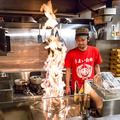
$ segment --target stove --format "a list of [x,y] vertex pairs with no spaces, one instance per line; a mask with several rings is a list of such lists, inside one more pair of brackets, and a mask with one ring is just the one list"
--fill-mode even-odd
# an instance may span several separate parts
[[43,95],[44,92],[42,86],[41,88],[41,84],[34,84],[30,82],[28,85],[19,85],[21,86],[15,85],[13,87],[15,95],[16,94],[20,94],[18,93],[23,94],[28,94],[30,92],[34,94],[35,96],[35,94],[38,95]]
[[31,92],[34,92],[39,95],[43,95],[44,92],[42,86],[41,88],[41,84],[34,84],[30,82],[29,87]]
[[24,90],[25,92],[28,88],[28,85],[23,85],[17,86],[19,85],[14,85],[13,88],[15,93],[24,93]]

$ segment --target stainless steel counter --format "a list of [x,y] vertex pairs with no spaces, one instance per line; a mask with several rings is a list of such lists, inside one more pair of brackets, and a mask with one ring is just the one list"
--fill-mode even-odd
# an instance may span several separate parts
[[[42,100],[39,98],[41,100],[35,100],[38,98],[29,100],[26,101],[26,99],[22,100],[11,101],[7,102],[1,102],[0,105],[0,120],[7,120],[8,117],[9,119],[10,120],[64,120],[66,119],[64,115],[61,119],[59,115],[62,113],[66,113],[66,107],[71,107],[68,114],[67,115],[68,118],[76,116],[78,116],[80,112],[79,109],[80,108],[79,104],[74,103],[73,101],[74,101],[73,97],[66,97],[64,98],[63,96],[63,100],[65,100],[64,104],[61,106],[60,107],[60,102],[58,102],[58,97],[56,100],[57,100],[54,107],[54,104],[52,104],[52,108],[44,109],[44,100],[46,100],[47,99]],[[20,117],[18,118],[14,117],[17,116],[16,115]],[[49,106],[49,101],[47,101],[48,103]],[[55,98],[51,98],[53,99],[55,100]],[[49,100],[48,98],[47,100]]]
[[[104,117],[94,118],[90,116],[88,119],[89,120],[120,120],[120,114],[118,115],[108,116]],[[83,119],[79,116],[77,117],[68,118],[65,120],[81,120]]]
[[120,97],[118,98],[110,99],[106,99],[99,93],[101,92],[94,88],[94,86],[92,84],[92,80],[87,80],[85,83],[85,93],[88,93],[90,95],[91,101],[91,107],[95,107],[97,110],[99,114],[99,115],[103,117],[104,116],[110,116],[120,114]]
[[[42,103],[42,101],[33,100],[31,101],[17,101],[4,103],[0,103],[0,109],[1,107],[0,114],[0,120],[5,120],[7,119],[6,118],[10,117],[9,120],[44,120],[46,119],[45,116],[47,113],[47,112],[42,110],[44,109],[41,107]],[[101,117],[95,118],[91,116],[87,119],[90,120],[120,120],[120,114],[116,115]],[[83,120],[82,117],[78,116],[77,115],[76,113],[76,117],[72,117],[59,119],[54,119],[57,120]],[[3,115],[5,118],[6,119],[2,119],[1,118]],[[17,115],[20,117],[18,118],[14,117]],[[74,109],[78,111],[78,108]],[[51,120],[53,119],[49,119],[47,120]],[[44,114],[42,113],[44,112]]]

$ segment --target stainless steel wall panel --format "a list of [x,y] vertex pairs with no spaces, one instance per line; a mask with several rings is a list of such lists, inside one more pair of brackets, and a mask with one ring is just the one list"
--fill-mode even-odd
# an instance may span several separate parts
[[[10,71],[33,70],[43,70],[44,63],[46,60],[48,56],[48,50],[45,49],[45,46],[48,44],[42,43],[38,43],[38,39],[37,39],[39,32],[39,30],[37,29],[10,29],[12,28],[8,29],[8,33],[5,35],[9,35],[10,36],[11,44],[11,51],[7,53],[7,56],[0,56],[0,71]],[[69,50],[75,47],[76,47],[75,36],[75,30],[71,29],[63,29],[59,31],[60,36],[64,39],[67,49]],[[49,29],[45,30],[40,30],[40,34],[41,34],[43,40],[48,39],[51,34],[51,30]]]
[[120,41],[118,40],[96,40],[96,47],[99,49],[101,56],[103,60],[104,61],[100,64],[101,70],[102,71],[109,71],[110,67],[109,69],[110,61],[110,50],[114,48],[114,49],[119,48],[120,48],[119,44],[120,46]]

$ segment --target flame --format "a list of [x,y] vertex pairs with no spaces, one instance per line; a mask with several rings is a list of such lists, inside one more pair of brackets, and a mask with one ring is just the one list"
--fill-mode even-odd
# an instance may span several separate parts
[[[49,44],[44,48],[49,49],[50,49],[50,54],[49,54],[44,66],[44,68],[47,72],[46,74],[46,78],[43,80],[42,87],[45,88],[45,93],[44,97],[48,97],[63,96],[64,92],[65,83],[62,81],[62,77],[63,75],[62,70],[64,66],[64,61],[67,49],[65,46],[66,45],[61,44],[61,42],[60,42],[58,37],[56,37],[53,35],[52,34],[48,40],[44,40]],[[45,12],[46,17],[48,17],[48,19],[46,23],[45,24],[44,28],[49,27],[51,27],[57,31],[58,31],[58,28],[55,26],[58,24],[56,20],[56,18],[53,11],[51,1],[48,1],[48,3],[42,5],[40,10]]]
[[64,92],[65,83],[62,81],[62,77],[63,75],[62,70],[64,66],[64,59],[66,54],[66,50],[67,50],[65,46],[66,45],[63,45],[59,42],[58,37],[56,37],[52,35],[50,37],[51,42],[47,41],[48,42],[48,46],[44,47],[47,49],[50,48],[51,51],[45,63],[44,69],[47,71],[46,76],[47,77],[43,80],[42,87],[45,88],[46,94],[45,98],[46,97],[48,97],[63,96]]
[[[41,85],[44,89],[45,90],[45,94],[44,94],[43,98],[56,97],[65,95],[64,94],[64,90],[65,84],[62,80],[63,73],[62,70],[64,67],[64,61],[66,54],[67,49],[65,45],[61,43],[58,36],[56,37],[53,35],[52,35],[48,38],[50,39],[44,40],[49,44],[44,48],[49,49],[50,49],[50,54],[49,54],[47,59],[44,64],[44,68],[47,72],[46,73],[46,77]],[[55,26],[58,24],[56,20],[56,18],[53,11],[51,1],[47,1],[49,2],[47,4],[43,4],[40,10],[40,11],[44,11],[46,16],[48,19],[46,23],[45,24],[44,29],[48,28],[46,27],[51,27],[53,31],[54,28],[57,32],[58,30],[59,29]],[[44,110],[48,109],[51,110],[52,108],[52,103],[60,104],[62,109],[64,105],[65,108],[65,106],[64,102],[61,98],[59,99],[54,99],[52,98],[52,101],[50,98],[50,100],[48,99],[44,100],[44,102],[43,106]],[[69,108],[68,106],[60,113],[60,117],[63,118],[68,112]],[[50,113],[48,116],[50,117]]]
[[42,12],[44,11],[46,16],[48,19],[46,23],[45,24],[44,29],[47,27],[52,27],[53,28],[58,24],[56,20],[56,17],[54,13],[56,12],[56,10],[53,12],[51,0],[50,2],[49,0],[47,4],[43,4],[40,9],[41,13]]

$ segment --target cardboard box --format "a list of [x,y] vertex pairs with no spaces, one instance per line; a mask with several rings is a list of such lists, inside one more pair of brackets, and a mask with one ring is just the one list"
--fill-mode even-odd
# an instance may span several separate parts
[[112,2],[112,7],[120,6],[120,0],[115,0],[113,1]]
[[96,10],[97,12],[98,10],[98,14],[97,14],[93,12],[91,12],[91,17],[93,18],[104,15],[108,15],[108,16],[116,14],[116,8],[104,8]]
[[106,23],[111,21],[112,17],[113,16],[98,16],[94,18],[94,23],[97,24],[101,24]]

